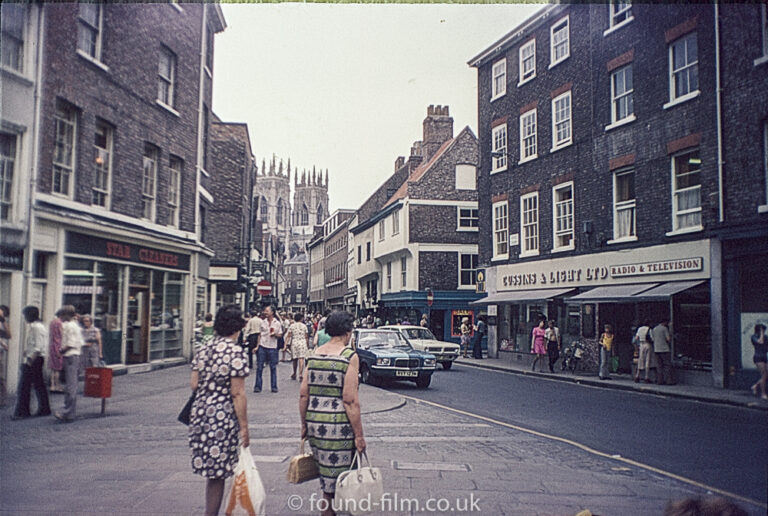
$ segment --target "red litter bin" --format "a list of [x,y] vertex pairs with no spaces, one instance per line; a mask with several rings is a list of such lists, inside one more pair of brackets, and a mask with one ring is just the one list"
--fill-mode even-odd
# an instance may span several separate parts
[[85,375],[84,396],[89,397],[102,398],[102,403],[101,414],[104,415],[106,407],[106,398],[111,397],[112,387],[112,369],[105,367],[91,367],[85,369]]

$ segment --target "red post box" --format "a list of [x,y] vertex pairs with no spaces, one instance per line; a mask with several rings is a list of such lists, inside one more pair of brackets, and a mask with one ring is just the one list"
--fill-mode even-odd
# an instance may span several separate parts
[[84,396],[89,397],[102,398],[102,405],[101,414],[105,414],[106,402],[106,398],[111,397],[112,387],[112,369],[105,367],[93,367],[85,369],[85,375]]

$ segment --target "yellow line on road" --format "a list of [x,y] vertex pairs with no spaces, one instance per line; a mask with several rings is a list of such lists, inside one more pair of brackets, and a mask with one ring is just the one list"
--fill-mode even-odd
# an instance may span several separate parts
[[768,510],[768,505],[760,501],[755,500],[708,485],[634,460],[601,452],[585,445],[572,440],[548,434],[466,411],[404,394],[398,393],[397,396],[459,414],[491,423],[518,431],[570,445],[597,456],[631,465],[714,493],[750,504]]

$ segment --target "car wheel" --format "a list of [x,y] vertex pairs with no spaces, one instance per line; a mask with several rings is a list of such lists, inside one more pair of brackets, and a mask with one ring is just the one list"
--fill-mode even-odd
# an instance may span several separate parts
[[431,375],[427,375],[429,376],[421,376],[417,378],[416,383],[417,387],[422,388],[428,388],[431,382]]
[[444,370],[450,370],[453,364],[452,360],[447,362],[441,362],[441,364]]
[[367,366],[363,365],[361,369],[360,375],[360,379],[362,383],[369,384],[371,383],[371,377],[370,372]]

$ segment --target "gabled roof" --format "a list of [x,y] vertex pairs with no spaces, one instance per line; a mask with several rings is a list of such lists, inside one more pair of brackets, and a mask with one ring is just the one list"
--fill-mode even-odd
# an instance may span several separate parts
[[454,143],[458,141],[462,135],[468,132],[474,137],[474,134],[467,125],[458,135],[451,139],[446,141],[435,153],[428,162],[420,164],[402,184],[389,200],[385,203],[383,208],[386,208],[390,205],[406,197],[408,193],[408,183],[419,181],[442,156],[447,153]]

